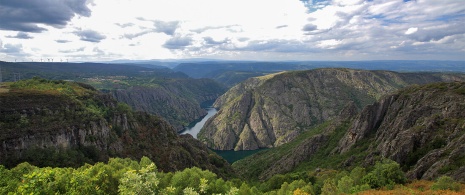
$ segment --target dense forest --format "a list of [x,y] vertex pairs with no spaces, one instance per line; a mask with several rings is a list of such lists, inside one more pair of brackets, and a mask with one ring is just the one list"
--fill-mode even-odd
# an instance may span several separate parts
[[389,160],[380,161],[372,168],[357,167],[349,171],[323,170],[307,171],[300,174],[282,175],[277,175],[267,181],[261,183],[255,182],[248,182],[238,179],[224,180],[212,172],[194,167],[175,172],[158,172],[155,164],[146,156],[137,161],[128,159],[112,158],[106,163],[87,164],[77,168],[58,168],[46,167],[40,168],[27,163],[22,163],[11,169],[7,169],[0,164],[0,194],[7,194],[136,194],[225,194],[230,195],[234,194],[243,195],[266,194],[293,194],[297,195],[312,194],[348,194],[352,193],[365,194],[458,194],[465,193],[464,185],[456,182],[447,176],[440,177],[436,182],[424,181],[413,181],[408,183],[404,174],[397,163]]

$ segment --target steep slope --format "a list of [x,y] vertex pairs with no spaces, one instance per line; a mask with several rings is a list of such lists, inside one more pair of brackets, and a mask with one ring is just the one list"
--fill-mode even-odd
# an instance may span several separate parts
[[190,122],[202,117],[207,114],[206,110],[202,109],[201,104],[205,102],[213,102],[217,98],[225,91],[224,87],[210,79],[193,79],[187,78],[185,79],[166,79],[160,84],[144,86],[133,86],[125,89],[111,90],[110,92],[118,101],[126,103],[136,110],[142,111],[161,116],[167,120],[170,124],[174,126],[177,131],[182,131],[184,127],[188,126]]
[[315,69],[317,70],[287,72],[252,78],[233,87],[216,101],[214,106],[220,109],[216,116],[211,118],[199,134],[199,138],[210,147],[219,150],[252,150],[260,148],[267,148],[279,146],[292,140],[302,132],[314,126],[335,118],[339,112],[348,106],[354,105],[359,110],[365,106],[374,102],[382,96],[395,90],[413,84],[421,84],[432,82],[458,80],[463,80],[464,76],[460,75],[423,73],[399,73],[387,71],[373,71],[342,69]]
[[212,80],[208,79],[195,79],[189,78],[186,74],[174,71],[165,67],[161,67],[149,65],[143,67],[133,64],[78,63],[53,63],[49,62],[21,63],[0,62],[0,66],[2,67],[3,81],[13,81],[20,78],[13,78],[15,72],[19,74],[21,79],[27,79],[37,76],[48,79],[59,79],[72,80],[89,84],[100,90],[110,92],[119,101],[126,103],[136,110],[158,115],[163,117],[179,131],[181,130],[191,122],[205,115],[206,111],[202,109],[200,104],[206,101],[213,101],[220,95],[226,91],[224,87]]
[[408,176],[413,179],[433,179],[445,173],[463,181],[465,177],[465,111],[465,83],[454,82],[456,83],[437,83],[424,86],[407,88],[394,95],[388,96],[381,101],[366,108],[354,122],[346,134],[340,141],[336,152],[345,153],[360,141],[365,141],[371,137],[372,143],[369,148],[370,153],[364,161],[369,162],[373,160],[371,156],[377,155],[394,160],[403,165],[405,170],[408,170]]
[[51,81],[36,78],[8,84],[0,94],[0,162],[10,167],[24,160],[40,166],[73,166],[100,161],[105,161],[110,157],[128,157],[138,159],[145,155],[153,160],[162,171],[173,171],[195,166],[215,172],[222,176],[231,174],[230,166],[224,160],[208,149],[201,143],[190,136],[178,136],[174,129],[165,121],[152,115],[134,112],[125,104],[118,103],[109,95],[100,93],[90,86],[84,84],[59,81]]
[[295,140],[281,146],[261,152],[234,163],[233,168],[244,177],[265,180],[276,174],[313,170],[317,168],[325,168],[342,169],[350,167],[373,165],[375,161],[385,158],[393,159],[400,164],[410,179],[435,179],[443,175],[448,175],[459,181],[465,182],[465,112],[465,82],[453,82],[451,83],[438,83],[409,87],[382,98],[373,104],[365,107],[359,114],[342,114],[335,119],[313,128],[298,136]]

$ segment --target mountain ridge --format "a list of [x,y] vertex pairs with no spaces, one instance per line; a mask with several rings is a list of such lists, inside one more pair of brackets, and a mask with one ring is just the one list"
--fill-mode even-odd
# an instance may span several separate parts
[[281,174],[319,168],[346,169],[356,166],[370,166],[381,159],[388,158],[398,162],[410,180],[423,179],[432,180],[443,175],[450,176],[459,181],[464,181],[465,144],[465,116],[462,111],[465,106],[465,82],[451,82],[449,83],[437,83],[408,87],[386,96],[374,103],[365,107],[359,114],[348,116],[342,116],[311,129],[301,135],[295,140],[284,145],[261,152],[236,162],[232,165],[237,173],[246,178],[254,178],[265,180],[276,174]]
[[209,119],[199,134],[199,138],[211,148],[219,150],[252,150],[260,148],[267,148],[279,146],[292,140],[302,132],[325,121],[333,119],[352,102],[359,111],[365,106],[374,102],[384,95],[411,84],[422,84],[430,82],[464,80],[465,76],[460,74],[418,73],[398,73],[390,71],[374,71],[328,68],[303,71],[293,71],[265,76],[252,78],[235,86],[217,99],[214,106],[220,109],[215,116]]

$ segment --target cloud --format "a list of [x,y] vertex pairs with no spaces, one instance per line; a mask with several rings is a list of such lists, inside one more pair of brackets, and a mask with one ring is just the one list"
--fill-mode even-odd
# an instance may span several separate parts
[[67,43],[72,41],[66,40],[55,40],[55,42],[60,43]]
[[30,55],[26,53],[23,50],[23,46],[20,44],[3,44],[0,39],[0,53],[4,53],[11,56],[18,57],[25,57]]
[[211,45],[218,45],[223,44],[228,42],[228,39],[227,39],[220,41],[216,41],[211,37],[205,37],[203,38],[206,44]]
[[144,30],[146,31],[137,32],[139,33],[129,34],[125,34],[122,36],[128,39],[132,39],[137,37],[142,36],[146,34],[151,33],[154,31],[152,30]]
[[225,29],[229,29],[234,27],[238,27],[240,25],[227,25],[225,26],[209,26],[201,28],[193,29],[190,30],[191,32],[202,33],[209,30]]
[[114,24],[122,28],[130,27],[136,25],[133,23],[126,23],[122,24],[120,23],[116,23]]
[[25,39],[30,39],[34,38],[27,33],[22,32],[18,32],[16,36],[5,36],[9,38]]
[[80,31],[76,31],[73,33],[80,37],[81,40],[91,42],[99,42],[104,39],[106,38],[106,36],[99,33],[95,31],[91,30],[84,30]]
[[416,28],[410,28],[404,33],[407,35],[413,34],[414,33],[418,31],[418,28],[414,27]]
[[407,30],[406,35],[412,39],[422,42],[438,41],[449,36],[458,35],[464,35],[465,33],[465,28],[463,28],[463,24],[459,23],[449,23],[443,25],[429,26],[417,29],[418,30],[413,33],[407,34],[407,32],[411,29]]
[[58,52],[65,53],[74,53],[81,52],[85,50],[85,47],[80,47],[80,48],[68,50],[61,50]]
[[174,37],[173,37],[164,43],[163,46],[164,47],[168,49],[183,49],[188,46],[192,44],[193,40],[191,37],[184,37],[178,35]]
[[313,31],[317,30],[317,26],[313,24],[307,24],[301,29],[304,31]]
[[289,26],[287,25],[280,25],[275,27],[277,28],[275,29],[279,29],[284,28]]
[[164,33],[167,35],[174,35],[175,32],[178,27],[179,23],[179,21],[175,21],[167,22],[156,20],[155,22],[154,20],[155,32]]
[[86,17],[90,16],[91,12],[87,5],[88,4],[86,0],[43,0],[39,1],[35,0],[2,0],[0,3],[0,29],[27,32],[39,32],[46,31],[46,29],[38,25],[42,24],[58,28],[62,28],[76,15],[86,16]]

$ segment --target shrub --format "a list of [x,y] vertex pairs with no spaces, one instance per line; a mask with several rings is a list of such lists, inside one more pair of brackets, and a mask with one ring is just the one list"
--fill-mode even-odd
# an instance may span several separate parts
[[431,187],[432,190],[448,190],[459,191],[460,189],[460,185],[459,183],[454,181],[451,177],[447,176],[443,176],[437,179],[437,180]]

